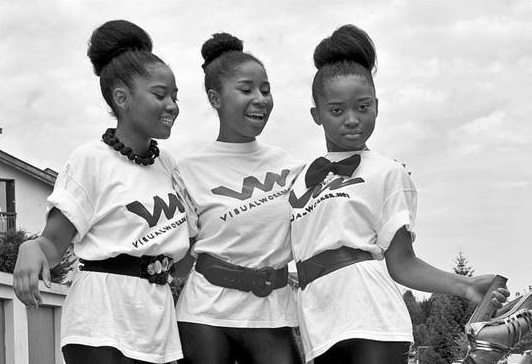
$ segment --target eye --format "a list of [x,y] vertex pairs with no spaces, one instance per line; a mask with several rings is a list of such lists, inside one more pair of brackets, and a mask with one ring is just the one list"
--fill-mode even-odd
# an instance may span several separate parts
[[334,107],[330,109],[330,112],[334,115],[341,115],[343,111],[340,107]]
[[159,100],[163,100],[165,97],[165,95],[157,93],[153,93],[154,96]]
[[251,89],[247,87],[242,87],[244,88],[240,88],[240,91],[245,94],[247,94],[251,92]]
[[358,106],[358,110],[363,112],[368,111],[371,105],[369,104],[362,104]]

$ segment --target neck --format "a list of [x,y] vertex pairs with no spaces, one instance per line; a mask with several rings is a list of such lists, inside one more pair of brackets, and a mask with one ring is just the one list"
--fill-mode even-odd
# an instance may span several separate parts
[[148,137],[144,138],[121,126],[120,122],[116,129],[115,136],[127,147],[131,148],[135,154],[141,155],[145,155],[149,150],[150,144],[151,139]]
[[350,149],[346,149],[340,148],[337,146],[331,143],[328,143],[327,141],[327,151],[330,152],[352,152],[369,150],[365,144],[359,147]]

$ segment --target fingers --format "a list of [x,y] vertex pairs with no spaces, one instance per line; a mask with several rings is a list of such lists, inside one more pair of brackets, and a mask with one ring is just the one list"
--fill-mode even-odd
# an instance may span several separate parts
[[506,302],[509,295],[510,294],[508,290],[504,288],[499,288],[491,292],[492,297],[491,302],[496,308],[501,308],[505,302]]
[[40,294],[38,283],[38,273],[34,271],[19,271],[14,274],[14,286],[15,292],[20,301],[29,307],[38,307],[42,302],[42,298]]
[[50,288],[51,286],[51,276],[49,264],[46,260],[43,264],[42,275],[43,281],[46,287]]
[[48,260],[39,247],[35,240],[25,242],[20,246],[13,276],[13,285],[17,296],[27,307],[37,307],[42,304],[42,299],[39,287],[39,274],[43,272],[43,278],[47,287],[51,287],[50,280],[50,274]]

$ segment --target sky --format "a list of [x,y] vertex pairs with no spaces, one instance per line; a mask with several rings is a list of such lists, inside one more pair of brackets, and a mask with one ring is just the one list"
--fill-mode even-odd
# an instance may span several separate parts
[[86,55],[88,39],[95,28],[112,19],[126,19],[144,28],[153,39],[155,53],[168,63],[176,75],[180,112],[171,137],[159,144],[179,159],[216,139],[219,121],[208,103],[203,86],[201,46],[213,33],[228,32],[244,40],[244,49],[262,60],[267,70],[275,105],[260,142],[283,147],[297,158],[310,160],[325,153],[324,133],[312,120],[309,110],[312,105],[310,88],[315,71],[312,61],[313,50],[318,43],[343,24],[354,24],[366,30],[376,45],[378,66],[375,78],[379,109],[375,132],[368,142],[368,148],[407,164],[419,193],[415,248],[417,255],[438,268],[452,270],[459,252],[463,253],[476,274],[497,273],[507,277],[510,293],[525,292],[532,283],[532,240],[528,229],[532,224],[532,21],[532,0],[467,1],[327,1],[127,0],[0,0],[0,128],[0,149],[42,169],[49,168],[59,171],[73,149],[101,135],[105,129],[116,125],[101,95],[97,78]]

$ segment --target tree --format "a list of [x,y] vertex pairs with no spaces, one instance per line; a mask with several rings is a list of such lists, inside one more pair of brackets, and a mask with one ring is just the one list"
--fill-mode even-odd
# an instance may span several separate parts
[[403,299],[405,303],[411,318],[412,322],[414,326],[424,323],[426,321],[426,317],[423,313],[422,309],[420,305],[415,298],[411,290],[407,290],[403,295]]
[[[411,292],[406,292],[403,296],[412,319],[415,347],[422,347],[426,349],[423,355],[427,363],[432,362],[439,362],[450,363],[465,356],[467,349],[467,338],[464,332],[465,326],[475,307],[472,303],[460,297],[442,294],[434,294],[427,300],[417,302]],[[455,261],[454,273],[471,277],[474,273],[474,269],[470,266],[464,253],[460,251]]]
[[455,260],[456,265],[453,269],[456,274],[467,276],[473,276],[474,274],[474,269],[468,265],[468,263],[467,259],[463,253],[464,252],[460,251],[458,256]]

